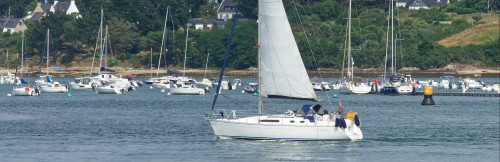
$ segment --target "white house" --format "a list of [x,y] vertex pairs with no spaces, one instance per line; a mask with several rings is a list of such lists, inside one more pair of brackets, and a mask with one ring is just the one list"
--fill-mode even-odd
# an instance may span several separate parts
[[[450,3],[450,0],[394,0],[394,5],[397,7],[407,7],[411,10],[418,10],[422,8],[423,9],[427,9],[434,6],[439,6],[437,7],[443,6]],[[390,0],[385,0],[388,1],[390,4],[391,0]]]
[[46,16],[49,11],[53,13],[56,12],[63,12],[67,14],[68,15],[75,14],[77,18],[81,18],[81,16],[75,2],[75,0],[71,0],[70,2],[60,2],[57,0],[55,0],[53,4],[51,2],[50,4],[48,0],[45,0],[43,3],[38,1],[37,6],[33,12],[29,12],[29,14],[24,18],[23,19],[27,21],[30,21],[39,20],[43,17]]
[[[233,18],[236,13],[237,6],[235,6],[233,2],[230,0],[223,0],[217,11],[217,18],[218,20],[222,20],[226,21],[232,18]],[[242,14],[240,13],[238,13],[238,16],[242,16]]]

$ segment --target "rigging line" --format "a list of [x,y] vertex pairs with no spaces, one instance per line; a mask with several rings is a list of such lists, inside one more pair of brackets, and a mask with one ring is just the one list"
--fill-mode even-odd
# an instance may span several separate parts
[[[300,15],[297,9],[297,4],[296,6],[295,0],[292,0],[294,7],[296,13],[300,23],[302,29],[306,38],[306,40],[309,46],[309,49],[313,58],[314,62],[316,66],[316,68],[319,68],[319,66],[312,50],[311,45],[309,41],[309,37],[308,39],[307,34],[305,31],[304,26],[301,19]],[[323,82],[323,78],[320,71],[318,69],[318,73],[321,81],[320,84],[322,88],[322,86],[321,82]],[[319,40],[317,40],[318,42],[317,42],[321,52],[322,52],[323,56],[325,56],[324,52],[320,44],[319,44]],[[325,91],[325,92],[327,95],[326,99],[327,98],[329,102],[330,103],[331,103],[331,99],[328,97],[329,95],[328,91]],[[331,104],[330,105],[333,109],[333,105]],[[311,23],[310,26],[312,26]],[[314,31],[313,33],[315,34]]]
[[[316,41],[321,52],[321,53],[325,59],[328,59],[328,57],[326,57],[326,55],[319,41],[320,40],[316,40]],[[334,65],[333,61],[331,62],[327,61],[327,66],[329,66],[333,67]],[[304,10],[303,6],[298,6],[302,9],[303,13],[306,13],[305,8]],[[311,28],[315,28],[314,27],[311,22],[308,22],[308,23]],[[314,29],[313,32],[312,30],[313,35],[317,36],[316,32],[315,31]],[[318,31],[320,28],[320,26],[318,26]],[[319,65],[316,67],[319,68]]]
[[387,69],[388,50],[389,46],[388,48],[389,42],[389,33],[390,17],[390,5],[391,5],[389,2],[389,12],[387,18],[387,23],[386,40],[386,45],[385,56],[384,73],[383,81],[385,85],[385,82],[388,72],[389,69]]
[[94,55],[92,59],[92,61],[90,73],[90,78],[93,72],[93,66],[95,61],[95,57],[97,52],[97,48],[101,32],[101,29],[99,29],[98,33],[98,37],[96,39],[96,45],[94,49]]
[[362,50],[363,55],[364,53],[365,60],[365,64],[368,68],[368,62],[366,54],[366,46],[365,46],[366,44],[364,42],[363,33],[361,27],[361,22],[359,18],[360,18],[359,12],[357,8],[357,4],[356,1],[354,1],[355,5],[354,3],[355,7],[356,13],[358,17],[358,26],[360,31],[360,35],[362,44],[361,43],[360,48],[363,47],[365,47]]
[[249,104],[245,104],[245,106],[241,105],[239,101],[233,98],[231,98],[223,94],[219,94],[224,97],[222,98],[225,99],[225,100],[230,102],[237,106],[239,106],[241,108],[245,108],[249,109],[253,108],[253,106]]
[[40,72],[40,76],[42,76],[43,63],[45,62],[43,62],[45,55],[47,43],[47,39],[45,39],[45,42],[43,51],[41,59],[41,65]]
[[229,40],[227,46],[225,54],[225,56],[223,64],[219,78],[218,84],[216,90],[216,95],[215,95],[211,109],[212,112],[213,110],[218,97],[223,75],[224,74],[224,70],[227,62],[227,58],[229,53],[231,43],[234,32],[234,27],[236,26],[236,22],[238,15],[238,13],[240,5],[241,0],[238,0],[238,4],[236,9],[236,13],[233,18],[233,22],[232,26]]
[[346,25],[344,44],[343,53],[342,68],[342,73],[341,77],[343,80],[344,76],[344,70],[345,64],[346,50],[345,50],[347,47],[347,41],[348,29],[347,31],[348,26]]

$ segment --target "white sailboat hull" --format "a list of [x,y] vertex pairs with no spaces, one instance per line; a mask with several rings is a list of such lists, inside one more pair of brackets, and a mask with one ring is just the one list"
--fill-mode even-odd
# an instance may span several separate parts
[[38,95],[33,88],[25,87],[20,87],[18,88],[14,88],[12,91],[12,95],[17,96],[34,96]]
[[64,93],[68,91],[68,88],[65,86],[61,86],[55,87],[48,85],[44,85],[46,86],[40,86],[40,91],[44,93]]
[[364,84],[360,86],[351,86],[353,85],[349,86],[340,88],[340,92],[346,94],[366,94],[370,92],[371,91],[371,87]]
[[124,90],[119,88],[109,86],[106,86],[102,87],[98,87],[96,93],[99,94],[123,94]]
[[205,94],[205,90],[201,88],[182,87],[178,87],[180,88],[172,88],[170,89],[170,93],[173,95],[203,95]]
[[79,83],[70,82],[69,84],[69,88],[72,90],[92,90],[92,85]]
[[159,83],[153,83],[152,86],[153,87],[156,89],[170,89],[171,88],[171,84]]
[[397,86],[397,90],[399,94],[403,95],[412,94],[413,92],[413,87],[409,85],[402,85],[398,87]]
[[[208,119],[213,129],[215,135],[219,138],[247,139],[256,140],[355,140],[364,138],[358,125],[357,127],[352,120],[346,120],[346,128],[335,127],[333,121],[317,121],[317,123],[301,123],[298,121],[305,120],[301,117],[289,118],[266,118],[265,116],[261,116],[261,122],[263,117],[269,120],[278,120],[281,122],[273,123],[264,123],[262,122],[258,123],[259,119],[259,116],[252,117],[237,119]],[[290,120],[295,120],[295,123],[290,123]]]

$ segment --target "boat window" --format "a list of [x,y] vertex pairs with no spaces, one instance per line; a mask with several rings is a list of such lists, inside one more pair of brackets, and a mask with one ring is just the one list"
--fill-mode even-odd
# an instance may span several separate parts
[[260,120],[260,122],[279,122],[279,120]]
[[291,120],[290,123],[294,123],[294,120]]
[[300,121],[300,123],[304,123],[306,121]]

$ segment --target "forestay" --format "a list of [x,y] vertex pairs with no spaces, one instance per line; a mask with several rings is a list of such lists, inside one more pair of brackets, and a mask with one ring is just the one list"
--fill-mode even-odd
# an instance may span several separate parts
[[259,51],[261,56],[259,74],[261,81],[261,95],[265,97],[280,97],[306,99],[316,99],[316,95],[313,89],[298,49],[281,0],[262,0],[259,12],[259,31],[260,47]]

